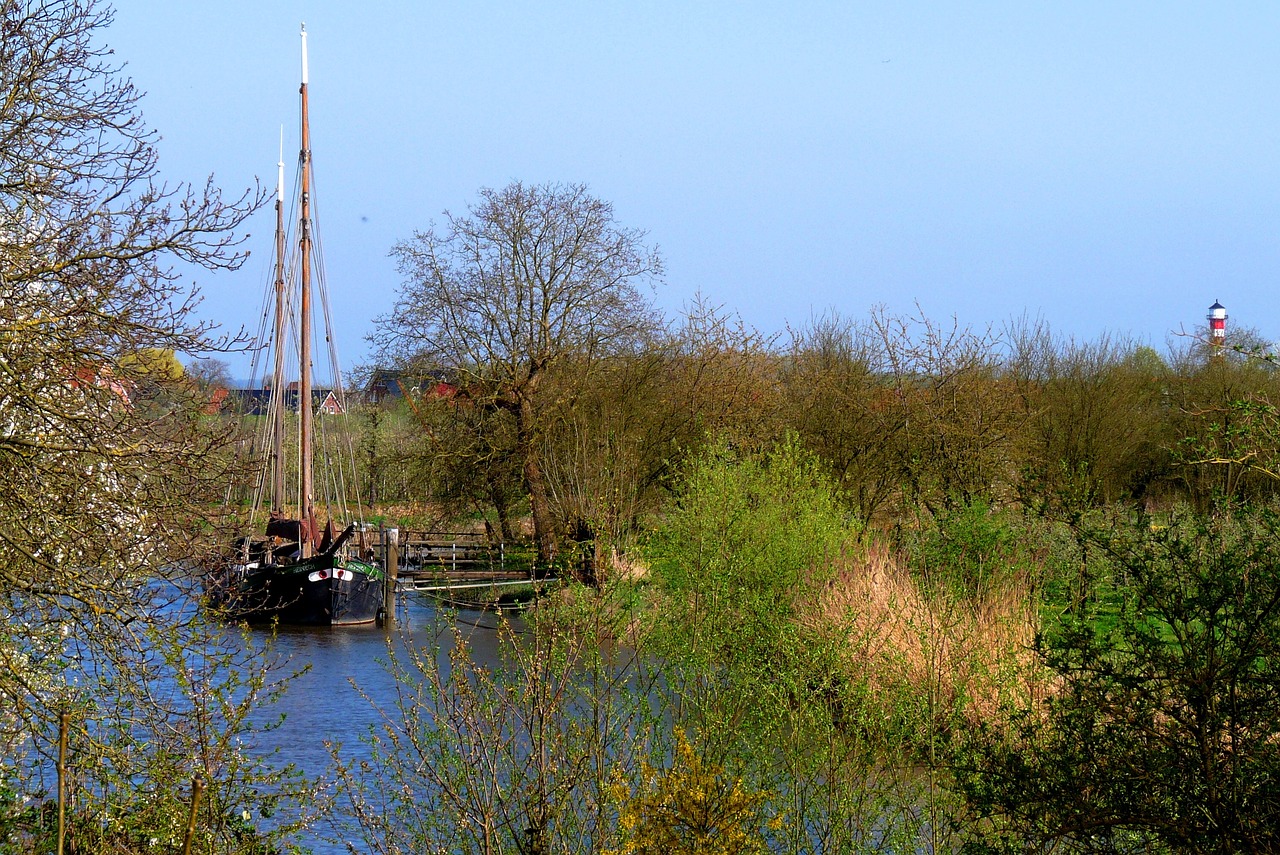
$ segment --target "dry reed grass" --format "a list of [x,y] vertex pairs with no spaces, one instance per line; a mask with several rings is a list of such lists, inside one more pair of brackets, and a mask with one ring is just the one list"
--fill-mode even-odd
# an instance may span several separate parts
[[650,571],[648,564],[635,553],[621,552],[613,545],[608,550],[602,571],[606,579],[613,581],[636,583],[643,581],[649,577]]
[[1036,603],[1027,579],[1013,573],[976,597],[928,596],[897,557],[883,545],[871,545],[859,554],[848,554],[839,560],[830,579],[796,609],[804,628],[835,646],[843,676],[868,687],[876,698],[911,698],[926,705],[932,717],[958,715],[969,721],[998,720],[1001,709],[1013,705],[1023,707],[1045,695],[1049,679],[1031,651],[1038,625]]
[[388,525],[396,525],[427,530],[442,528],[447,518],[444,508],[434,503],[426,502],[388,502],[366,507],[366,513],[384,518]]

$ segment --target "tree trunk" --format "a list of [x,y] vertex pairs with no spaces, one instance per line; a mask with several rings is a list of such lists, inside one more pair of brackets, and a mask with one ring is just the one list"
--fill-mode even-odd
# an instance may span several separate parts
[[532,411],[532,402],[526,398],[521,400],[517,412],[517,444],[522,461],[525,485],[528,492],[538,554],[537,574],[545,575],[556,556],[556,541],[554,519],[552,513],[548,487],[538,454],[538,444],[534,441],[533,428],[535,421]]
[[491,479],[489,485],[490,502],[495,512],[497,518],[499,539],[505,543],[511,543],[515,541],[510,519],[509,506],[506,495],[499,485]]
[[600,583],[599,574],[599,545],[594,528],[584,519],[578,518],[573,526],[572,538],[577,544],[577,559],[575,569],[575,574],[578,582],[591,587],[598,587]]

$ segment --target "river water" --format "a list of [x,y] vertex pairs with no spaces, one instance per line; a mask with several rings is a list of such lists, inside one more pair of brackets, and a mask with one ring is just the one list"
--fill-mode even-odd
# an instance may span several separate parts
[[[452,633],[439,631],[456,622],[477,664],[492,665],[500,663],[499,624],[509,618],[481,612],[440,613],[431,600],[422,596],[403,595],[399,598],[396,628],[390,630],[376,627],[320,628],[280,628],[272,642],[266,631],[254,636],[287,660],[288,670],[307,669],[293,681],[277,704],[262,711],[262,723],[272,722],[283,713],[283,724],[263,735],[257,749],[272,756],[272,764],[292,764],[307,775],[329,777],[334,762],[326,742],[340,743],[343,761],[360,760],[369,753],[360,739],[382,720],[379,708],[394,710],[398,691],[384,664],[391,649],[403,650],[406,644],[425,651],[452,642]],[[297,841],[319,855],[349,851],[328,828],[320,828]]]

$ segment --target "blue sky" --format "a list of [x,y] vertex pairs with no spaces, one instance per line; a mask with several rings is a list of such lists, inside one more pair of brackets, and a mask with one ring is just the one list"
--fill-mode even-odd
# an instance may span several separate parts
[[[1220,299],[1237,323],[1277,338],[1270,296],[1280,276],[1280,50],[1280,5],[1271,3],[767,2],[329,2],[325,0],[224,0],[204,4],[120,0],[114,25],[103,34],[145,95],[143,113],[161,135],[161,170],[171,179],[201,181],[211,173],[228,190],[274,179],[282,123],[290,176],[297,154],[298,23],[307,23],[311,60],[312,129],[325,252],[344,365],[366,360],[372,318],[391,309],[400,278],[387,252],[395,242],[477,199],[477,189],[511,182],[580,182],[611,203],[621,224],[646,230],[668,263],[656,303],[673,318],[699,293],[767,334],[833,309],[858,318],[875,306],[983,327],[1026,314],[1081,340],[1121,332],[1163,349],[1169,333],[1203,323],[1208,305]],[[272,214],[266,210],[253,224],[253,258],[238,274],[200,275],[206,316],[230,327],[255,324],[270,257]]]

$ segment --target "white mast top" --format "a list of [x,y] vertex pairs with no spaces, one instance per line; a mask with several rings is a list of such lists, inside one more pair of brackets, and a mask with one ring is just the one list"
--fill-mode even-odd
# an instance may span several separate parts
[[303,23],[301,28],[302,46],[302,54],[301,83],[305,86],[308,82],[307,41],[305,27],[305,23]]
[[278,163],[277,202],[282,204],[284,199],[284,172],[283,149],[283,124],[280,130],[280,159]]

